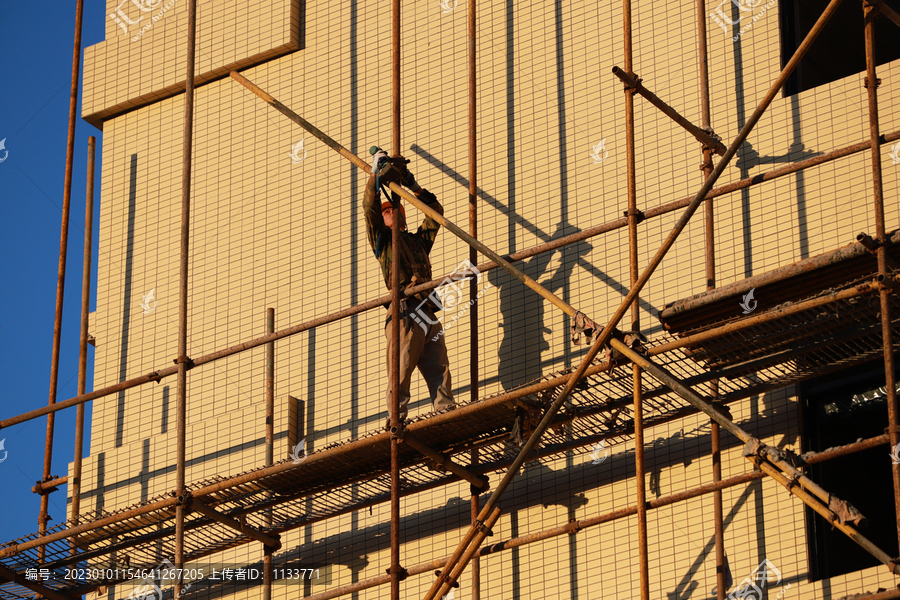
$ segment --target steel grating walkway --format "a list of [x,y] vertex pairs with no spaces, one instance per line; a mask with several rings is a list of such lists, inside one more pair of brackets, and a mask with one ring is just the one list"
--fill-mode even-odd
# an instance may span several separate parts
[[[699,393],[710,396],[709,382],[718,378],[719,400],[729,402],[789,385],[820,374],[882,356],[874,262],[851,246],[821,256],[785,268],[755,278],[677,303],[663,310],[659,318],[670,332],[644,346],[656,361]],[[312,454],[300,465],[288,460],[228,477],[209,478],[186,486],[192,497],[265,533],[279,533],[390,500],[390,433],[375,430],[355,440],[334,444]],[[174,556],[175,498],[163,494],[142,504],[82,517],[77,537],[61,537],[75,522],[63,522],[46,533],[59,538],[47,544],[43,562],[39,561],[38,548],[27,545],[39,536],[35,533],[0,546],[0,565],[19,574],[40,566],[55,574],[43,585],[75,596],[116,581],[85,579],[62,581],[66,566],[112,565],[113,556],[133,567],[156,567],[163,558]],[[447,456],[465,457],[472,448],[480,448],[480,464],[467,468],[478,475],[507,468],[518,451],[509,432],[518,416],[525,437],[564,385],[569,368],[516,389],[462,406],[449,413],[423,415],[408,423],[407,433]],[[538,446],[533,460],[546,460],[567,450],[585,454],[599,439],[625,440],[633,434],[631,366],[613,359],[597,359]],[[254,540],[194,511],[186,517],[185,553],[186,563]],[[461,480],[457,476],[442,470],[407,444],[401,444],[402,495],[409,495]],[[697,411],[648,375],[644,379],[644,419],[646,428],[680,418]],[[0,600],[32,598],[35,592],[0,576]],[[738,304],[749,289],[758,289],[759,312],[743,315]],[[860,294],[801,310],[810,300],[827,299],[847,289]],[[900,340],[900,301],[892,294],[893,330]],[[709,331],[721,333],[694,344],[691,337]],[[818,260],[824,265],[805,272],[797,267]],[[734,331],[728,327],[755,319],[760,322]],[[783,284],[805,278],[802,285]],[[270,511],[273,525],[265,525]]]

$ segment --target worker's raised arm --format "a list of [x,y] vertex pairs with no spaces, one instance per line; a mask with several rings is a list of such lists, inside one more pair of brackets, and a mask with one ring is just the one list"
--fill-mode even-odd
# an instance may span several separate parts
[[[426,249],[430,252],[440,228],[440,224],[430,216],[426,216],[416,233],[427,245]],[[433,193],[421,187],[420,193],[416,194],[418,198],[439,214],[443,215],[443,208]]]
[[368,239],[373,252],[375,249],[377,239],[379,235],[386,227],[383,219],[378,194],[377,181],[375,170],[367,179],[362,204]]

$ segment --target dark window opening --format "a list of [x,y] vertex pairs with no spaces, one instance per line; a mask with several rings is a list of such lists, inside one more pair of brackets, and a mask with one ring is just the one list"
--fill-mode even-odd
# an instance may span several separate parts
[[[883,363],[876,361],[817,378],[803,385],[801,389],[804,425],[804,449],[818,451],[883,434],[888,423],[885,383]],[[867,524],[860,528],[861,533],[892,557],[899,555],[895,523],[890,447],[880,446],[816,465],[809,469],[810,477],[828,492],[854,505],[867,519]],[[811,582],[879,565],[879,561],[808,507],[806,516],[810,562]]]
[[[842,2],[784,86],[784,95],[789,96],[866,70],[865,57],[864,22],[862,2]],[[780,22],[782,47],[781,68],[786,65],[828,4],[828,0],[781,0],[780,5]],[[878,16],[875,25],[875,50],[876,64],[883,64],[900,58],[900,28],[885,17]],[[900,11],[900,0],[885,0],[886,4],[896,11]]]

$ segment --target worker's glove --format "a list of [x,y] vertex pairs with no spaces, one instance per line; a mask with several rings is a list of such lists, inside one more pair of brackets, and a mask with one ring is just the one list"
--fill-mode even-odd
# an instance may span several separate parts
[[[372,174],[378,175],[379,171],[387,164],[388,154],[382,150],[379,150],[373,155],[372,160]],[[380,164],[383,160],[385,164]]]
[[401,184],[414,192],[418,193],[422,188],[417,183],[412,172],[407,168]]
[[423,190],[418,194],[418,198],[422,200],[425,204],[429,205],[434,204],[437,200],[436,196],[431,192],[425,189],[421,189]]

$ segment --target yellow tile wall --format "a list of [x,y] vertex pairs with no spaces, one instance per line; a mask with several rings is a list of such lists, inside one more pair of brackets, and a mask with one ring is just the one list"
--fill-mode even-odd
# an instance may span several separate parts
[[[266,308],[275,308],[276,331],[387,293],[367,243],[360,207],[365,175],[228,77],[197,87],[192,184],[188,353],[196,357],[264,334]],[[552,4],[479,2],[477,40],[479,239],[503,254],[620,217],[627,199],[623,92],[611,69],[624,66],[620,4],[574,1]],[[147,102],[148,95],[178,83],[184,59],[184,2],[134,44],[108,18],[106,43],[86,49],[84,115],[116,109],[104,127],[94,389],[168,366],[176,355],[183,95]],[[200,2],[198,73],[253,57],[244,75],[358,155],[391,142],[390,14],[387,2],[345,2],[263,3]],[[716,199],[716,256],[720,286],[844,245],[860,231],[874,232],[867,154],[860,154]],[[404,4],[402,23],[402,149],[419,181],[440,198],[449,219],[464,227],[468,213],[466,5],[447,11],[433,0]],[[276,343],[276,400],[294,396],[308,403],[309,451],[377,429],[385,419],[384,310],[376,309]],[[167,492],[174,486],[175,379],[94,401],[90,458],[85,461],[86,508],[111,510]],[[636,523],[632,517],[482,559],[483,598],[639,598]],[[240,473],[264,462],[265,349],[260,348],[190,371],[188,378],[188,481]],[[881,567],[809,584],[803,507],[771,480],[724,490],[726,548],[736,584],[767,557],[791,584],[786,599],[834,597],[898,583]],[[481,395],[488,395],[578,362],[586,349],[569,344],[567,318],[498,271],[485,276],[478,314]],[[493,543],[634,504],[634,442],[612,443],[610,459],[596,466],[583,451],[527,467],[506,495]],[[816,153],[863,141],[869,136],[861,73],[788,99],[778,95],[720,181],[731,182]],[[701,122],[694,3],[633,2],[634,67],[646,86],[694,123]],[[712,127],[728,144],[780,70],[778,19],[773,10],[736,43],[708,20]],[[651,598],[710,597],[715,581],[711,496],[649,512]],[[621,228],[542,261],[526,261],[525,271],[576,307],[602,322],[617,308],[629,286],[627,235]],[[635,99],[638,206],[644,209],[691,196],[699,189],[701,156],[696,140],[641,98]],[[287,532],[283,548],[333,563],[334,586],[381,575],[389,562],[387,504]],[[648,499],[710,482],[708,421],[693,417],[647,430]],[[449,555],[465,531],[469,486],[456,484],[404,499],[404,566]],[[641,327],[652,335],[661,332],[654,314],[666,303],[705,290],[703,221],[696,215],[642,293]],[[768,443],[799,450],[797,393],[791,388],[733,404],[734,418]],[[470,316],[464,316],[446,335],[458,400],[468,400]],[[436,278],[452,271],[469,253],[464,243],[443,230],[431,255]],[[639,265],[648,263],[682,211],[641,223]],[[898,227],[898,168],[883,147],[887,228]],[[881,107],[897,104],[896,62],[879,67]],[[723,457],[723,478],[751,468],[731,439]],[[217,557],[231,562],[260,560],[262,549],[250,544]],[[421,598],[432,579],[418,575],[403,582],[404,598]],[[416,377],[412,415],[428,411],[427,387]],[[302,38],[302,49],[271,59],[260,55]],[[882,132],[896,130],[900,119],[886,107],[881,113]],[[609,156],[596,165],[589,153],[603,139]],[[307,158],[293,164],[290,149],[303,139]],[[157,304],[148,313],[139,304],[151,288]],[[275,587],[275,598],[297,598],[297,589]],[[357,598],[383,598],[384,587],[358,593]],[[801,224],[797,194],[802,184],[806,215]],[[470,598],[468,573],[455,598]],[[281,414],[276,432],[284,435],[290,422]],[[253,589],[232,597],[259,597]]]

